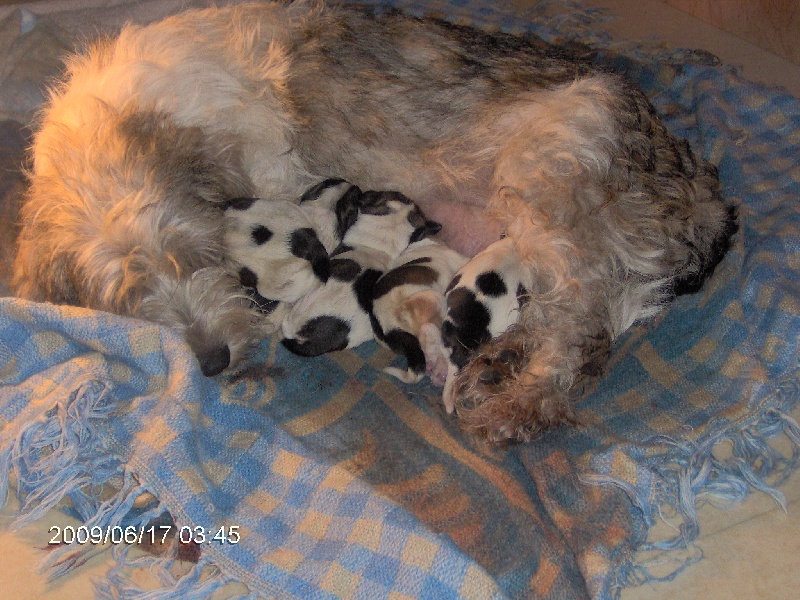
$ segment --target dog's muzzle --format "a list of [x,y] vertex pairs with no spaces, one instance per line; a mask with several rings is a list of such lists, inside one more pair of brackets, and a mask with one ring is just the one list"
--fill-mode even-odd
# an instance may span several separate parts
[[210,377],[217,375],[227,368],[230,365],[231,355],[228,345],[223,346],[198,355],[198,358],[202,372],[205,376]]

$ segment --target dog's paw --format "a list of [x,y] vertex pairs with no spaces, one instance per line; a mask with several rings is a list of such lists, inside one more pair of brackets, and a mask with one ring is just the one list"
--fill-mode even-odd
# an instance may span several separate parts
[[458,374],[453,382],[451,398],[462,426],[468,431],[494,442],[529,441],[545,428],[564,422],[577,422],[570,404],[568,392],[560,383],[560,379],[548,364],[550,357],[533,343],[528,336],[513,331],[505,333],[484,346]]

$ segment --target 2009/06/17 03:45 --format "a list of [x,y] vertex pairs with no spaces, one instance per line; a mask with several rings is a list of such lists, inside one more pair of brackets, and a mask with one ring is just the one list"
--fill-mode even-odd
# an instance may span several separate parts
[[180,543],[208,544],[212,543],[225,544],[238,544],[241,538],[238,525],[230,525],[207,529],[200,526],[183,526],[179,528],[173,525],[127,526],[66,526],[62,527],[54,525],[49,528],[49,532],[53,534],[48,543],[52,545],[71,544],[75,543],[80,545],[91,544],[126,544],[130,545],[146,543],[152,545],[165,543],[172,532],[177,536]]

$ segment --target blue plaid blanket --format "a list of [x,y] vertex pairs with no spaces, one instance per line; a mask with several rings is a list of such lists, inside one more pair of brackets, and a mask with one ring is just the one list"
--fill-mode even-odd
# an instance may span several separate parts
[[[534,442],[502,449],[486,446],[463,434],[442,408],[437,388],[403,385],[380,372],[395,358],[374,343],[310,360],[291,355],[273,340],[265,340],[251,359],[234,373],[207,380],[184,343],[171,331],[146,322],[81,309],[39,304],[8,298],[0,301],[0,505],[12,480],[22,503],[18,526],[30,523],[58,505],[83,519],[87,534],[111,539],[106,545],[66,543],[46,554],[44,569],[53,577],[71,570],[89,554],[111,546],[118,564],[98,586],[100,597],[127,597],[141,591],[129,574],[134,567],[149,567],[160,574],[162,587],[149,598],[203,598],[230,582],[244,582],[252,595],[291,598],[610,598],[626,586],[656,577],[645,560],[647,550],[668,550],[678,558],[669,578],[696,560],[691,543],[698,536],[697,506],[711,500],[739,501],[756,488],[783,502],[778,485],[800,463],[800,427],[789,415],[800,397],[798,342],[800,324],[800,101],[778,90],[755,86],[702,53],[656,52],[631,43],[613,42],[590,31],[598,13],[546,2],[524,15],[492,2],[464,0],[409,2],[397,0],[385,4],[485,27],[535,33],[553,42],[578,35],[596,49],[597,62],[624,71],[646,90],[670,127],[719,167],[725,194],[740,205],[741,229],[733,248],[701,293],[679,298],[656,322],[635,327],[617,342],[607,376],[577,405],[582,427],[554,428]],[[165,531],[190,544],[192,568],[176,569],[186,554],[136,555],[137,542]],[[649,529],[662,517],[675,520],[678,532],[672,539],[648,540]],[[779,454],[768,442],[782,434],[796,443],[791,455]],[[733,448],[726,457],[712,451],[721,443]]]

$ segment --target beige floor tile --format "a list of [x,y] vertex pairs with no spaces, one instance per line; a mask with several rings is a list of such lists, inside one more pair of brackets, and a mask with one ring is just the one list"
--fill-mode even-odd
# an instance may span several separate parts
[[[780,85],[796,96],[800,98],[800,66],[745,41],[729,33],[707,24],[677,9],[656,0],[587,0],[587,4],[608,9],[616,18],[603,27],[609,34],[618,39],[635,40],[653,38],[673,48],[704,49],[719,57],[724,63],[740,67],[748,79],[769,85]],[[515,0],[521,4],[526,0]]]
[[673,582],[648,584],[622,591],[622,600],[738,600],[794,600],[800,596],[800,501],[790,505],[788,512],[776,509],[713,534],[702,537],[697,543],[704,553],[704,559],[681,574]]
[[78,600],[95,598],[92,578],[105,573],[111,564],[107,556],[96,556],[81,568],[81,575],[63,577],[52,583],[49,583],[36,571],[46,554],[49,540],[52,535],[48,530],[53,526],[80,525],[77,521],[69,518],[57,511],[52,511],[33,524],[18,532],[9,531],[9,527],[13,519],[11,515],[18,509],[18,503],[11,493],[9,503],[0,515],[0,547],[2,551],[0,559],[0,596],[5,600]]

